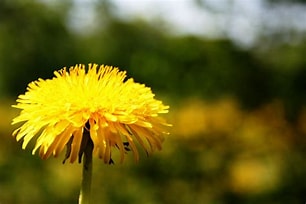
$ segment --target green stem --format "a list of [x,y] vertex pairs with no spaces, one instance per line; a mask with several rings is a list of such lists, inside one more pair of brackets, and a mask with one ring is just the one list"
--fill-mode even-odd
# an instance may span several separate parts
[[92,157],[93,147],[93,143],[91,139],[89,139],[85,147],[84,151],[83,164],[82,181],[79,199],[79,204],[89,204],[90,202],[91,189],[92,171]]

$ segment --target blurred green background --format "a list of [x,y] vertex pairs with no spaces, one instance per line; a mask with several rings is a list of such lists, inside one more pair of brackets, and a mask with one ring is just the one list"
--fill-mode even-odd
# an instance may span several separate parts
[[[172,203],[188,204],[193,203],[223,204],[228,203],[285,203],[306,203],[306,105],[306,34],[306,1],[260,1],[267,15],[259,22],[249,25],[250,30],[238,30],[239,22],[234,16],[245,12],[234,7],[236,1],[216,1],[198,0],[192,1],[199,11],[214,14],[211,24],[217,24],[222,16],[233,16],[214,34],[207,35],[182,32],[171,26],[161,17],[149,19],[142,15],[127,19],[122,9],[140,1],[123,1],[121,11],[112,0],[79,1],[67,0],[60,1],[34,0],[0,0],[0,178],[0,203],[77,203],[81,173],[81,164],[62,164],[63,155],[59,158],[53,158],[43,161],[36,155],[31,155],[31,146],[25,150],[10,136],[13,129],[9,122],[19,113],[11,107],[19,94],[24,93],[28,83],[39,78],[52,78],[54,70],[80,63],[94,63],[112,65],[128,71],[128,76],[151,87],[159,99],[171,106],[170,113],[166,116],[173,125],[172,134],[166,138],[163,149],[148,158],[143,154],[138,164],[134,163],[131,154],[124,164],[106,165],[100,160],[94,159],[93,186],[93,203],[143,203],[147,204]],[[167,5],[178,6],[176,1],[166,0]],[[92,8],[85,16],[81,8]],[[299,18],[297,22],[293,20],[295,15]],[[255,38],[248,40],[256,32]],[[181,15],[181,19],[189,17]]]

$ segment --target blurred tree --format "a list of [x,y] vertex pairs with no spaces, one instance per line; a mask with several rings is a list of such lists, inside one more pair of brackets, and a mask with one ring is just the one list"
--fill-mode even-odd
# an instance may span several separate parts
[[84,45],[88,51],[84,56],[85,58],[92,58],[99,62],[113,64],[129,70],[129,74],[141,82],[149,84],[159,91],[181,97],[189,95],[197,95],[208,98],[215,98],[224,95],[233,95],[238,97],[247,106],[252,107],[271,99],[270,86],[272,74],[269,71],[262,67],[260,63],[248,53],[236,47],[228,40],[206,40],[190,36],[180,37],[172,37],[167,35],[157,28],[138,21],[126,23],[113,20],[107,27],[97,31],[94,35],[84,39]]
[[254,56],[256,56],[257,60],[262,62],[262,66],[271,71],[273,75],[273,81],[271,81],[271,89],[273,92],[273,97],[281,99],[285,103],[287,112],[288,119],[291,121],[295,121],[297,119],[298,113],[306,103],[306,93],[305,95],[306,85],[305,81],[306,75],[306,60],[304,56],[306,49],[306,38],[304,39],[300,39],[300,43],[282,44],[274,45],[270,47],[266,47],[265,45],[258,45],[258,49],[252,51]]
[[[109,1],[98,1],[96,9],[98,22],[95,31],[84,36],[72,35],[69,31],[66,24],[70,7],[59,4],[60,12],[55,8],[35,1],[31,3],[21,3],[21,1],[1,1],[0,32],[3,42],[0,46],[0,68],[7,91],[14,93],[23,91],[25,86],[28,82],[40,77],[46,78],[51,76],[53,70],[80,62],[95,62],[115,65],[129,70],[129,75],[134,77],[141,82],[148,83],[155,89],[178,96],[199,95],[208,98],[214,98],[224,95],[234,95],[247,107],[255,107],[271,99],[284,89],[284,85],[278,82],[281,70],[266,68],[271,65],[264,62],[267,58],[254,58],[253,54],[238,48],[228,40],[207,40],[191,36],[179,37],[172,37],[159,27],[141,21],[123,22],[113,17],[114,9]],[[275,56],[285,53],[287,49],[280,49],[277,53],[268,48],[268,52],[275,53]],[[295,81],[295,74],[290,77],[286,79]],[[296,63],[300,63],[302,58],[298,58]],[[65,1],[67,6],[70,1]],[[278,58],[272,56],[272,60]],[[24,25],[21,30],[20,25]]]
[[6,92],[14,94],[23,92],[27,83],[39,77],[51,77],[54,69],[60,67],[74,63],[77,59],[74,39],[65,26],[66,16],[67,11],[63,12],[64,7],[60,7],[52,8],[37,1],[14,1],[0,1],[0,35],[1,39],[0,50],[0,69],[3,75],[2,79],[5,86]]
[[302,4],[306,3],[306,0],[266,0],[269,2],[277,4],[280,3],[287,3],[291,4],[296,3],[304,3]]

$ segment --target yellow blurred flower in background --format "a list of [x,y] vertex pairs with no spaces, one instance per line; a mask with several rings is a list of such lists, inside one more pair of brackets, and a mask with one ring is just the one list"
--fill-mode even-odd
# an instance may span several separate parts
[[281,162],[280,158],[276,157],[272,157],[270,158],[240,158],[235,161],[230,165],[229,172],[229,183],[232,191],[238,193],[253,194],[260,193],[270,191],[276,188],[280,181],[281,166]]
[[139,143],[148,154],[156,149],[161,150],[164,134],[168,134],[165,127],[170,125],[158,114],[167,113],[169,106],[165,106],[161,101],[155,99],[151,89],[142,84],[137,83],[131,78],[126,80],[126,72],[110,66],[91,64],[90,63],[87,70],[83,64],[72,66],[68,71],[65,67],[59,71],[54,72],[54,78],[45,80],[39,79],[29,84],[26,93],[18,97],[17,102],[13,107],[21,109],[20,115],[13,119],[12,125],[23,121],[24,123],[12,133],[18,142],[23,138],[22,149],[26,148],[30,140],[38,135],[36,144],[33,150],[33,155],[39,148],[39,155],[44,159],[48,158],[50,155],[57,156],[61,153],[65,146],[67,146],[66,158],[72,163],[79,157],[80,160],[83,153],[83,147],[87,141],[92,141],[94,147],[93,152],[106,163],[112,163],[111,152],[114,147],[120,151],[121,163],[124,159],[125,152],[131,150],[134,154],[135,161],[139,159],[139,156],[135,141]]
[[175,133],[179,136],[188,139],[205,136],[208,137],[208,135],[214,135],[217,133],[224,135],[225,134],[230,134],[236,130],[239,126],[242,120],[243,114],[237,102],[231,98],[225,98],[221,100],[210,103],[204,101],[204,100],[193,98],[182,102],[182,104],[177,111],[171,113],[175,113],[174,120],[174,127],[173,133]]

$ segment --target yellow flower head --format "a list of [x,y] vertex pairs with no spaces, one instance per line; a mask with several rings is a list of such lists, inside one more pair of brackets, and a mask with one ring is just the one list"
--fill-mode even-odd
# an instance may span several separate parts
[[123,161],[125,152],[131,150],[134,154],[135,161],[139,160],[139,156],[135,141],[139,143],[148,154],[156,149],[160,150],[163,139],[163,135],[168,133],[165,130],[165,126],[169,126],[159,114],[168,112],[169,106],[165,106],[161,101],[154,99],[154,95],[149,88],[142,84],[135,83],[132,78],[125,80],[126,73],[110,66],[90,64],[86,70],[84,65],[79,64],[67,70],[66,67],[59,71],[55,71],[52,79],[43,80],[39,79],[30,83],[25,94],[19,96],[17,100],[17,105],[12,106],[21,110],[20,115],[13,119],[12,125],[23,121],[22,126],[15,130],[13,134],[18,142],[23,138],[22,148],[24,149],[32,138],[38,135],[37,141],[32,153],[39,149],[39,154],[44,160],[51,155],[58,156],[67,145],[66,159],[73,163],[79,155],[80,160],[84,150],[87,141],[92,141],[94,148],[92,152],[107,163],[112,163],[111,152],[113,148],[117,148],[120,152],[121,163]]

